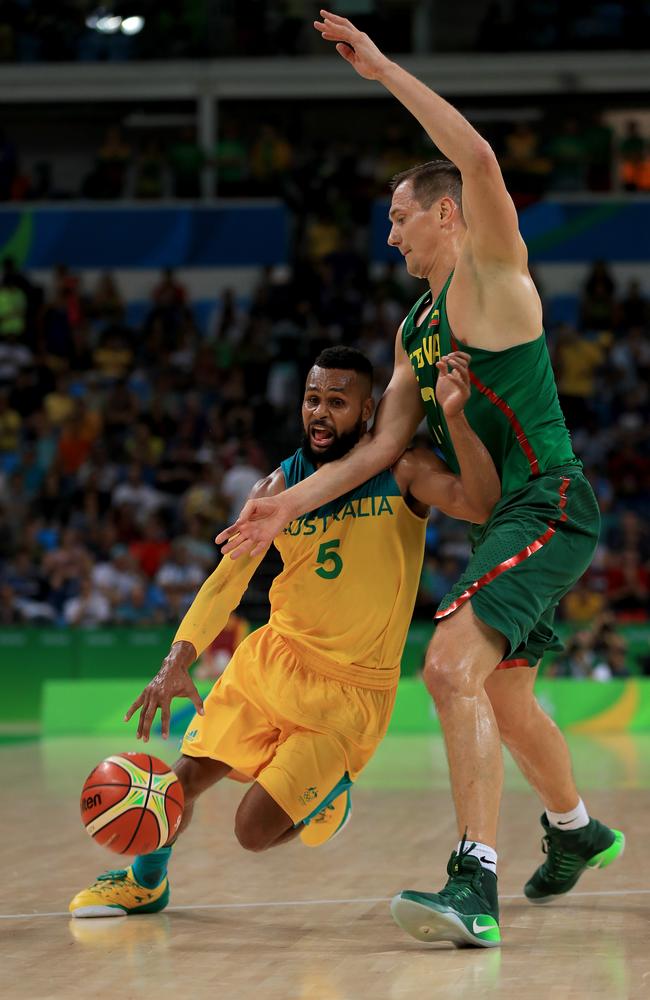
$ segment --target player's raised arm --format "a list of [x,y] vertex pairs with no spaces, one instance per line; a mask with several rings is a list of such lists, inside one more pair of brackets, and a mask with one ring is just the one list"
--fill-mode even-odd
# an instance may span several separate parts
[[[170,703],[174,697],[185,697],[191,700],[199,713],[203,715],[203,705],[198,692],[188,672],[191,665],[224,628],[230,614],[238,605],[266,549],[256,557],[249,557],[237,563],[223,558],[214,571],[204,582],[178,628],[170,650],[159,671],[126,713],[125,721],[129,721],[133,714],[141,708],[136,737],[147,741],[157,710],[161,710],[163,738],[167,738],[169,731]],[[279,469],[256,484],[251,492],[251,499],[275,495],[285,487],[283,472]]]
[[526,266],[526,250],[518,229],[517,213],[506,187],[495,155],[489,144],[454,107],[399,65],[386,57],[365,33],[358,30],[347,18],[322,10],[322,20],[313,23],[324,39],[335,44],[338,52],[364,78],[378,81],[397,98],[420,123],[440,151],[460,169],[463,181],[462,207],[474,256],[477,260],[507,263],[520,267]]
[[439,374],[436,390],[437,399],[444,413],[460,468],[460,475],[456,476],[436,455],[423,449],[417,449],[404,456],[405,470],[410,494],[417,500],[430,506],[435,506],[448,515],[480,524],[487,520],[501,495],[501,485],[495,465],[488,451],[469,424],[464,413],[464,407],[470,395],[469,356],[461,351],[443,358],[437,363]]
[[394,372],[380,402],[372,431],[342,458],[324,465],[312,475],[277,496],[250,500],[244,507],[237,521],[218,535],[215,541],[223,546],[222,551],[235,559],[242,555],[257,555],[266,550],[276,536],[290,521],[339,497],[393,464],[409,444],[424,415],[419,388],[410,363],[402,344],[402,330],[401,325],[396,338]]

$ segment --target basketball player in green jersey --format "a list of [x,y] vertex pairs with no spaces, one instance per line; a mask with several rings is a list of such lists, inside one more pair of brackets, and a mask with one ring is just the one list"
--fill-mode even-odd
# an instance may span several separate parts
[[500,741],[505,743],[546,808],[542,816],[546,857],[523,891],[532,902],[545,902],[573,887],[586,867],[604,867],[623,851],[623,835],[590,818],[578,793],[565,740],[533,696],[536,667],[544,650],[559,647],[552,625],[556,604],[588,567],[598,538],[599,516],[594,496],[574,455],[559,404],[543,331],[541,303],[529,273],[516,213],[492,149],[453,107],[388,58],[345,18],[323,11],[315,28],[362,77],[378,81],[411,112],[446,158],[399,174],[393,186],[389,243],[401,251],[410,274],[427,280],[429,288],[413,308],[397,333],[394,373],[380,406],[372,435],[336,462],[279,496],[248,503],[236,524],[217,538],[232,555],[262,552],[289,521],[349,490],[396,460],[425,414],[432,437],[453,469],[457,467],[444,417],[436,400],[436,362],[445,354],[457,366],[471,365],[472,395],[466,407],[467,418],[492,455],[502,482],[502,498],[487,523],[472,529],[473,554],[463,576],[443,600],[436,615],[437,627],[426,657],[425,678],[443,727],[461,844],[450,855],[447,884],[440,892],[404,891],[392,901],[392,913],[398,924],[418,939],[491,946],[499,943],[495,848],[503,769]]

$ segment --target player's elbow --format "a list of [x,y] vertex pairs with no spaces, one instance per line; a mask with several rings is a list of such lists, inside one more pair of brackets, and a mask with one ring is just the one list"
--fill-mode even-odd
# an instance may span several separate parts
[[479,502],[472,505],[472,523],[479,524],[483,524],[490,518],[501,495],[500,484],[497,488],[491,491]]
[[472,172],[483,176],[488,175],[493,172],[500,172],[500,168],[494,151],[488,142],[478,135],[476,140],[469,151],[464,173]]

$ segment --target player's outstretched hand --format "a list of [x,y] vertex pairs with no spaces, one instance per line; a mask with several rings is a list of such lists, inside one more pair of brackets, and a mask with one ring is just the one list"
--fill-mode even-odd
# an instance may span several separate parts
[[171,657],[166,657],[158,672],[127,711],[124,722],[128,722],[139,708],[140,712],[136,736],[145,742],[149,740],[150,732],[156,713],[160,708],[162,725],[162,738],[167,739],[169,734],[170,706],[173,697],[183,697],[191,700],[199,714],[204,714],[203,702],[187,670],[179,666]]
[[322,21],[315,21],[314,26],[321,34],[324,39],[335,43],[337,52],[363,77],[371,80],[380,79],[382,72],[390,62],[371,40],[368,35],[360,31],[346,18],[325,10],[320,10]]
[[461,351],[456,351],[442,357],[436,364],[439,372],[435,391],[437,401],[444,413],[446,418],[456,416],[462,412],[470,396],[471,388],[469,371],[470,355]]
[[291,520],[291,515],[287,510],[281,494],[274,496],[264,497],[247,501],[235,523],[216,536],[215,541],[221,547],[222,555],[229,555],[234,559],[247,554],[253,557],[261,555],[266,551],[276,537]]

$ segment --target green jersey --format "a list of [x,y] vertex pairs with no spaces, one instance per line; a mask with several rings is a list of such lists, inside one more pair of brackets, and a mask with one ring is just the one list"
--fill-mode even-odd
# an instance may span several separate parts
[[[465,412],[469,423],[491,454],[501,480],[503,495],[510,494],[530,480],[554,468],[574,465],[580,470],[581,464],[575,456],[560,406],[544,332],[537,339],[500,351],[492,351],[460,344],[456,341],[447,317],[446,298],[451,276],[433,303],[430,290],[417,301],[404,322],[402,341],[418,381],[430,433],[453,471],[458,472],[459,468],[442,410],[437,404],[435,393],[438,371],[435,364],[443,355],[462,349],[471,356],[470,371],[472,390]],[[418,327],[415,321],[428,301],[431,307]]]

